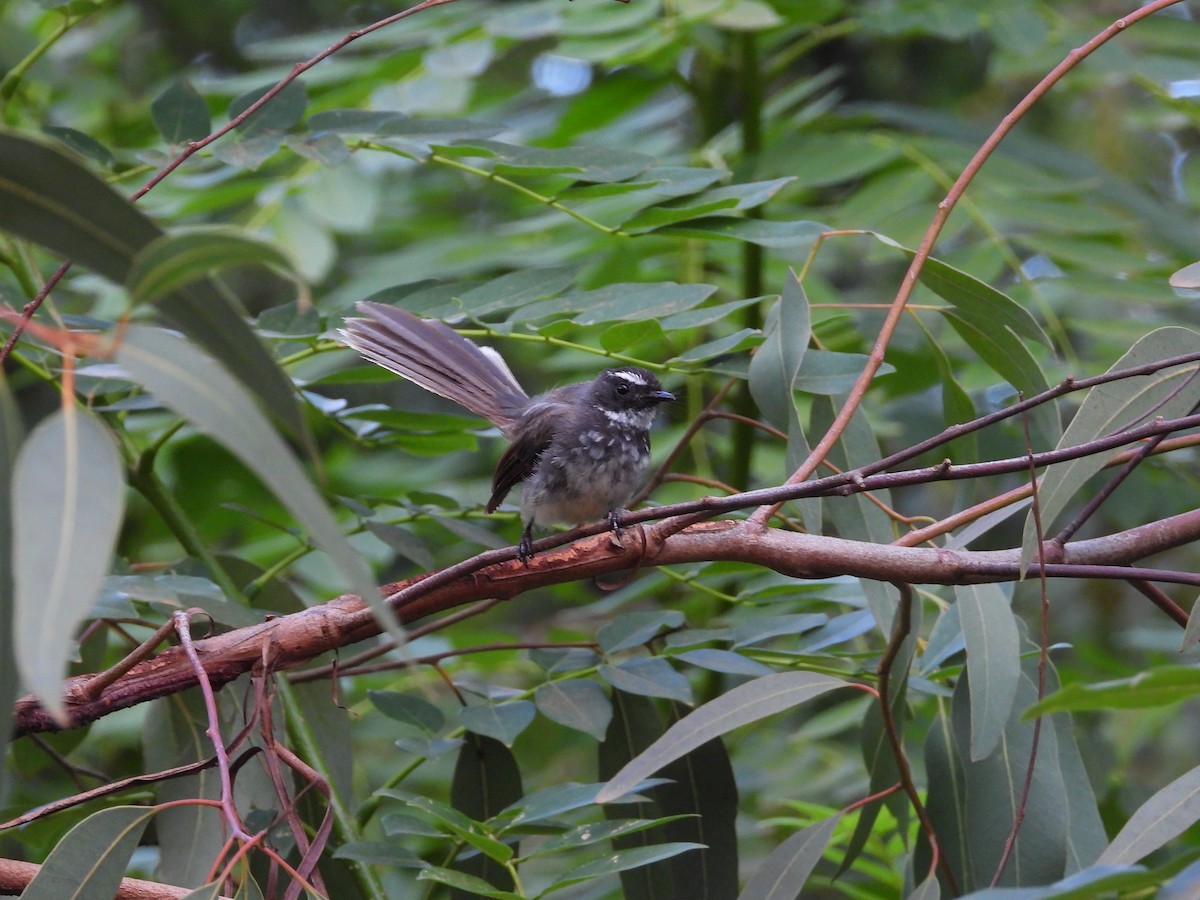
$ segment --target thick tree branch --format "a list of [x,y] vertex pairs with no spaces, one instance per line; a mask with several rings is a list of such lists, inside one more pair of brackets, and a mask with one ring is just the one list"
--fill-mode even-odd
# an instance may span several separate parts
[[[450,568],[458,576],[444,581],[437,572],[385,587],[389,595],[404,591],[396,612],[405,625],[484,598],[509,599],[533,589],[652,566],[724,560],[752,563],[798,578],[854,577],[919,584],[957,584],[1014,581],[1020,578],[1020,548],[995,551],[959,551],[874,544],[763,528],[742,520],[702,523],[678,532],[676,519],[624,530],[620,541],[608,533],[585,538],[566,547],[537,555],[528,569],[513,560],[485,565],[472,573],[469,563]],[[195,642],[195,652],[215,689],[267,663],[273,671],[297,667],[325,652],[350,645],[380,633],[372,615],[356,595],[343,595],[317,607]],[[1093,577],[1200,584],[1200,575],[1128,567],[1140,559],[1200,539],[1200,511],[1194,511],[1115,534],[1062,546],[1045,544],[1046,577]],[[67,711],[74,727],[94,721],[111,712],[192,687],[198,682],[195,668],[177,646],[135,666],[98,696],[89,698],[85,690],[94,675],[75,676],[66,682]],[[24,697],[15,705],[14,730],[19,735],[59,729],[33,697]],[[424,594],[416,585],[427,580],[434,586]],[[481,556],[486,562],[504,554],[499,550]]]

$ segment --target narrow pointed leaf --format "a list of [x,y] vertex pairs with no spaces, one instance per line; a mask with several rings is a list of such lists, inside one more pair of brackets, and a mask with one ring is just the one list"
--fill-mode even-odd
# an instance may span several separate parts
[[13,472],[13,506],[15,606],[16,662],[23,681],[55,716],[63,714],[61,684],[71,652],[76,626],[87,616],[98,596],[109,565],[124,513],[125,487],[124,470],[115,441],[103,423],[93,414],[70,404],[35,427],[23,445]]
[[1187,772],[1160,790],[1134,812],[1111,843],[1096,860],[1096,865],[1126,865],[1135,863],[1172,840],[1200,819],[1200,766]]
[[129,328],[116,359],[134,379],[166,405],[231,451],[272,490],[311,536],[316,545],[328,555],[351,587],[372,609],[382,624],[395,623],[394,616],[382,602],[367,563],[348,543],[337,522],[292,453],[247,392],[218,361],[186,341],[167,332],[144,327]]
[[1020,676],[1019,634],[1009,601],[997,584],[956,586],[955,593],[966,647],[967,663],[970,672],[971,708],[971,730],[970,751],[972,760],[978,761],[990,755],[999,743],[1011,714]]
[[839,813],[794,833],[768,855],[749,880],[738,900],[796,900],[801,897],[804,886],[816,866],[820,861],[841,817]]
[[597,802],[609,802],[630,791],[645,778],[707,741],[742,726],[798,705],[837,688],[848,686],[842,680],[819,674],[797,671],[765,676],[737,687],[696,710],[675,724],[647,750],[623,768],[597,795]]

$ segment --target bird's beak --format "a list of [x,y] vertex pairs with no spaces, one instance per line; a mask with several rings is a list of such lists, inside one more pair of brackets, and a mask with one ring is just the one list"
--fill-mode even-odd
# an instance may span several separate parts
[[674,402],[677,398],[673,393],[666,391],[659,391],[651,394],[651,399],[657,402]]

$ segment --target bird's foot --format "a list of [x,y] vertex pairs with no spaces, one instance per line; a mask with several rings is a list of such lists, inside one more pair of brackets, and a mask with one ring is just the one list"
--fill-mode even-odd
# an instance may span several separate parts
[[623,530],[622,519],[626,511],[622,509],[609,510],[608,517],[608,521],[611,532],[618,545],[620,544]]
[[528,523],[524,529],[518,545],[518,558],[526,569],[529,567],[529,562],[534,554],[533,546],[532,523]]

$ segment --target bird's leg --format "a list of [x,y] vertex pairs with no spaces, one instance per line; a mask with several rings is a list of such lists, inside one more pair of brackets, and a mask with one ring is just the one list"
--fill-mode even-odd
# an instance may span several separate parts
[[525,525],[518,546],[518,557],[525,567],[529,568],[529,561],[533,555],[533,538],[532,529],[533,525],[532,520]]
[[625,511],[621,509],[614,509],[609,511],[608,516],[608,520],[610,528],[614,536],[619,540],[621,534],[622,528],[621,520],[622,516]]

